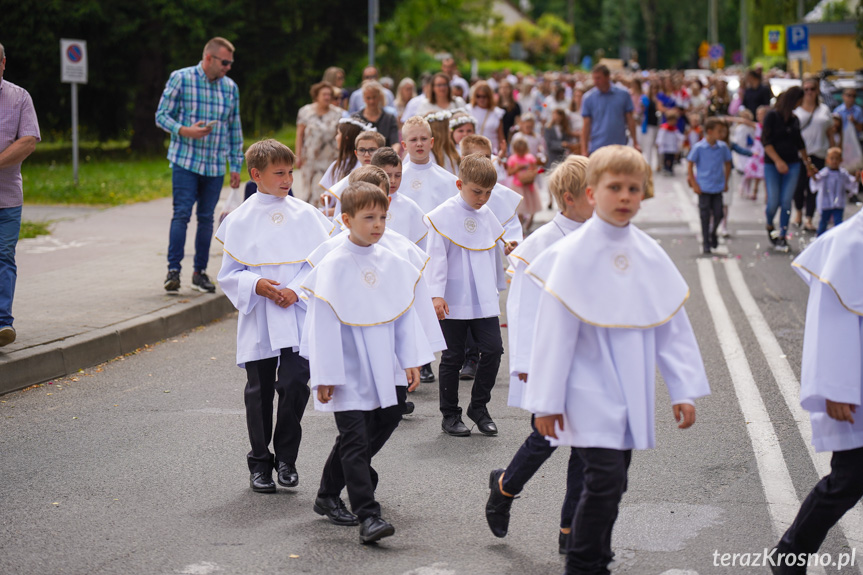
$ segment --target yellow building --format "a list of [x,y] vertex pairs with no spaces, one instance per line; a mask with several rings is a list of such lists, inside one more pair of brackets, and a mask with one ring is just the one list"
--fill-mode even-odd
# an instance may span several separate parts
[[[803,73],[817,72],[824,69],[851,71],[863,69],[863,56],[856,44],[856,24],[853,20],[842,22],[822,22],[808,23],[810,61],[803,61]],[[797,61],[788,63],[790,69],[797,71]]]

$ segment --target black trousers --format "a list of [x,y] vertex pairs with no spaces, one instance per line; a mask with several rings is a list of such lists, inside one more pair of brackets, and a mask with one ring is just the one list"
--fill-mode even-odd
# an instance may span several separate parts
[[621,498],[627,487],[627,476],[632,454],[631,450],[619,450],[600,448],[576,448],[584,464],[584,484],[573,521],[566,561],[566,575],[609,575],[608,565],[612,559],[611,536],[614,524],[618,515]]
[[479,350],[470,332],[468,332],[465,345],[465,362],[472,361],[478,364],[479,358]]
[[[558,447],[551,445],[548,440],[536,431],[533,415],[531,421],[532,432],[518,450],[506,470],[503,479],[503,490],[509,494],[514,495],[519,494],[527,483]],[[571,527],[583,486],[584,472],[584,466],[575,448],[571,447],[567,473],[567,483],[566,492],[561,510],[561,518],[560,527],[565,528]]]
[[669,172],[673,172],[674,165],[677,158],[677,154],[673,153],[663,153],[663,166],[665,170]]
[[406,386],[396,387],[398,402],[395,406],[367,411],[354,411],[338,412],[334,414],[339,434],[325,464],[318,493],[318,497],[339,497],[343,488],[347,487],[348,495],[352,510],[361,521],[372,515],[380,515],[380,507],[373,496],[378,482],[378,475],[371,465],[372,458],[379,452],[401,421],[406,394]]
[[699,206],[704,248],[709,249],[715,246],[719,225],[723,218],[722,193],[708,193],[702,192],[699,196]]
[[[244,393],[247,424],[251,448],[247,458],[249,468],[252,473],[272,471],[274,464],[273,454],[268,450],[271,439],[277,460],[287,463],[295,464],[302,436],[301,420],[310,395],[308,384],[310,374],[308,361],[289,349],[282,349],[280,357],[246,362],[247,382]],[[273,429],[273,400],[278,391],[277,419],[274,434]]]
[[[834,452],[831,461],[831,472],[819,481],[804,501],[793,523],[785,533],[778,545],[777,553],[809,554],[817,552],[829,531],[845,513],[863,498],[863,447],[851,450]],[[779,572],[785,574],[806,573],[805,568],[783,566]]]
[[[810,190],[809,183],[809,179],[805,174],[801,172],[794,195],[794,204],[797,210],[805,213],[806,218],[811,218],[815,215],[817,195]],[[809,157],[818,172],[825,167],[825,159],[810,155]]]
[[439,382],[440,410],[444,416],[461,415],[462,411],[458,404],[459,376],[465,357],[465,344],[468,332],[472,335],[480,354],[476,375],[473,384],[469,412],[485,411],[491,396],[491,391],[494,386],[503,353],[503,347],[498,317],[464,320],[442,320],[440,324],[448,348],[443,351],[439,368]]

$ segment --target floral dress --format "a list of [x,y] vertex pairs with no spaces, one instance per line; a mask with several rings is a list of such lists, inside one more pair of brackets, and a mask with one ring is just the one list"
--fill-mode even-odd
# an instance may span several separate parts
[[751,150],[753,154],[747,163],[744,169],[744,175],[748,178],[763,179],[764,175],[764,149],[761,140],[762,128],[761,124],[757,124],[755,128],[754,143]]
[[300,152],[303,162],[299,175],[302,185],[303,195],[302,199],[314,202],[318,195],[318,183],[330,164],[338,158],[338,151],[336,147],[335,135],[339,120],[343,114],[343,110],[333,105],[329,109],[323,116],[318,116],[316,104],[312,103],[304,106],[298,111],[297,126],[304,125],[305,129],[303,136],[303,148]]

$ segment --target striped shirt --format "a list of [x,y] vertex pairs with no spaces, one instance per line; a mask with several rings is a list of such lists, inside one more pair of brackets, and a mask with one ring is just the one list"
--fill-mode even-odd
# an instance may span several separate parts
[[[227,161],[231,172],[240,172],[243,162],[243,139],[239,108],[239,92],[236,83],[226,76],[214,82],[209,81],[200,63],[196,66],[180,69],[172,73],[163,92],[155,117],[156,125],[172,135],[167,157],[171,163],[203,176],[219,176],[224,174],[224,168]],[[200,139],[181,137],[179,131],[181,127],[189,127],[199,121],[209,122],[213,120],[218,121],[210,134]]]
[[[36,113],[30,96],[27,90],[0,78],[0,151],[5,150],[16,141],[24,137],[34,136],[38,142],[41,138]],[[0,169],[0,208],[20,207],[23,203],[23,189],[21,171],[21,162],[7,167]]]

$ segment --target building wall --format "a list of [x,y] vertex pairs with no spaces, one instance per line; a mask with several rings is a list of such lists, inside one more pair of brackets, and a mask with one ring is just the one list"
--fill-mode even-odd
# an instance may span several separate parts
[[[854,35],[814,35],[810,33],[809,39],[811,62],[803,62],[803,73],[816,72],[825,68],[837,70],[854,71],[863,68],[863,57],[860,50],[856,45]],[[822,61],[822,46],[826,55],[826,66]],[[789,67],[794,66],[790,62]]]

